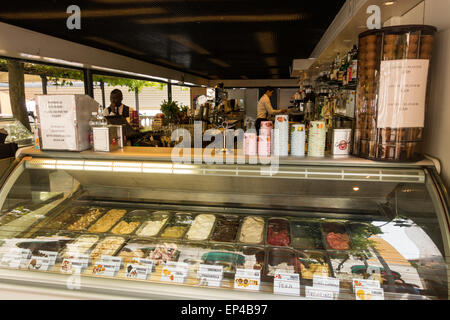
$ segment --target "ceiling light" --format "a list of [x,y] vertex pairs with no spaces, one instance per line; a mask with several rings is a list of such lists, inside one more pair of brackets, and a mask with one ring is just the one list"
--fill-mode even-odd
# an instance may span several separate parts
[[174,16],[170,17],[150,18],[144,18],[133,20],[139,24],[161,24],[194,23],[207,22],[211,23],[238,22],[244,22],[248,23],[253,22],[258,22],[263,23],[281,21],[295,21],[302,20],[305,16],[304,14],[282,14],[256,15],[222,15],[216,16],[212,15],[204,16],[186,16],[178,17]]
[[359,187],[355,186],[354,188],[353,186],[353,191],[358,191],[361,189]]
[[385,1],[384,4],[385,5],[387,6],[392,5],[396,2],[394,1]]

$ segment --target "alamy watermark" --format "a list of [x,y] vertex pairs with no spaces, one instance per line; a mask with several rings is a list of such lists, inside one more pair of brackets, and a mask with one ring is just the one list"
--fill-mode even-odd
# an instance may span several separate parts
[[[172,149],[171,158],[173,163],[184,164],[200,164],[205,163],[209,165],[214,164],[262,164],[261,171],[261,175],[272,175],[278,173],[279,163],[279,156],[273,154],[270,156],[252,156],[246,157],[244,153],[244,130],[240,129],[226,129],[222,131],[215,129],[209,129],[202,133],[202,122],[196,121],[194,124],[193,150],[192,147],[192,139],[190,131],[186,129],[180,128],[173,131],[171,137],[172,141],[181,141]],[[206,148],[202,148],[204,142],[212,141]],[[256,134],[256,129],[250,129],[245,132]]]

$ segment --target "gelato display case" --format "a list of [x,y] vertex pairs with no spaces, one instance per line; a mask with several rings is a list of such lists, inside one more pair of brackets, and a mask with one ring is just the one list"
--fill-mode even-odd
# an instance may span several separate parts
[[[171,162],[171,149],[126,148],[112,153],[80,152],[45,152],[29,148],[21,149],[18,159],[1,181],[0,202],[0,282],[4,288],[3,293],[36,290],[54,298],[74,297],[81,293],[99,298],[218,299],[310,299],[311,290],[330,290],[334,299],[359,299],[370,296],[359,293],[359,283],[374,285],[384,299],[449,299],[450,223],[447,193],[432,162],[428,160],[411,163],[385,163],[348,156],[337,158],[282,157],[276,170],[261,174],[264,165],[246,164],[180,164]],[[280,274],[299,280],[299,289],[280,295]]]

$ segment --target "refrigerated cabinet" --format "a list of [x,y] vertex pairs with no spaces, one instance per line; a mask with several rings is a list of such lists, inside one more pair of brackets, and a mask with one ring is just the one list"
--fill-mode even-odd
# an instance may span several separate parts
[[[127,147],[123,150],[110,153],[80,152],[42,152],[31,148],[22,150],[18,159],[2,179],[0,230],[0,282],[3,296],[19,296],[131,298],[270,299],[305,299],[305,288],[312,286],[314,275],[339,279],[339,291],[334,294],[334,299],[356,299],[352,283],[356,279],[376,279],[384,292],[384,299],[449,299],[449,229],[448,196],[432,162],[428,160],[407,164],[378,162],[352,157],[321,158],[295,157],[280,158],[279,168],[245,163],[238,164],[176,163],[171,162],[171,149]],[[297,296],[274,294],[274,275],[277,271],[300,275],[300,288]],[[235,274],[240,269],[253,270],[260,280],[257,287],[244,286]],[[219,281],[212,281],[199,276],[206,264]]]

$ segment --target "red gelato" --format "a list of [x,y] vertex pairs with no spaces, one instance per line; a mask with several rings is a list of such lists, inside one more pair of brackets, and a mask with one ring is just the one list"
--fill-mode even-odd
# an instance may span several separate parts
[[349,244],[350,239],[348,235],[347,234],[330,232],[326,235],[326,240],[328,244],[331,249],[340,250],[346,250],[350,249],[350,245]]
[[290,243],[289,224],[286,220],[277,219],[275,220],[270,220],[268,225],[268,229],[267,240],[268,244],[278,246],[289,246]]

